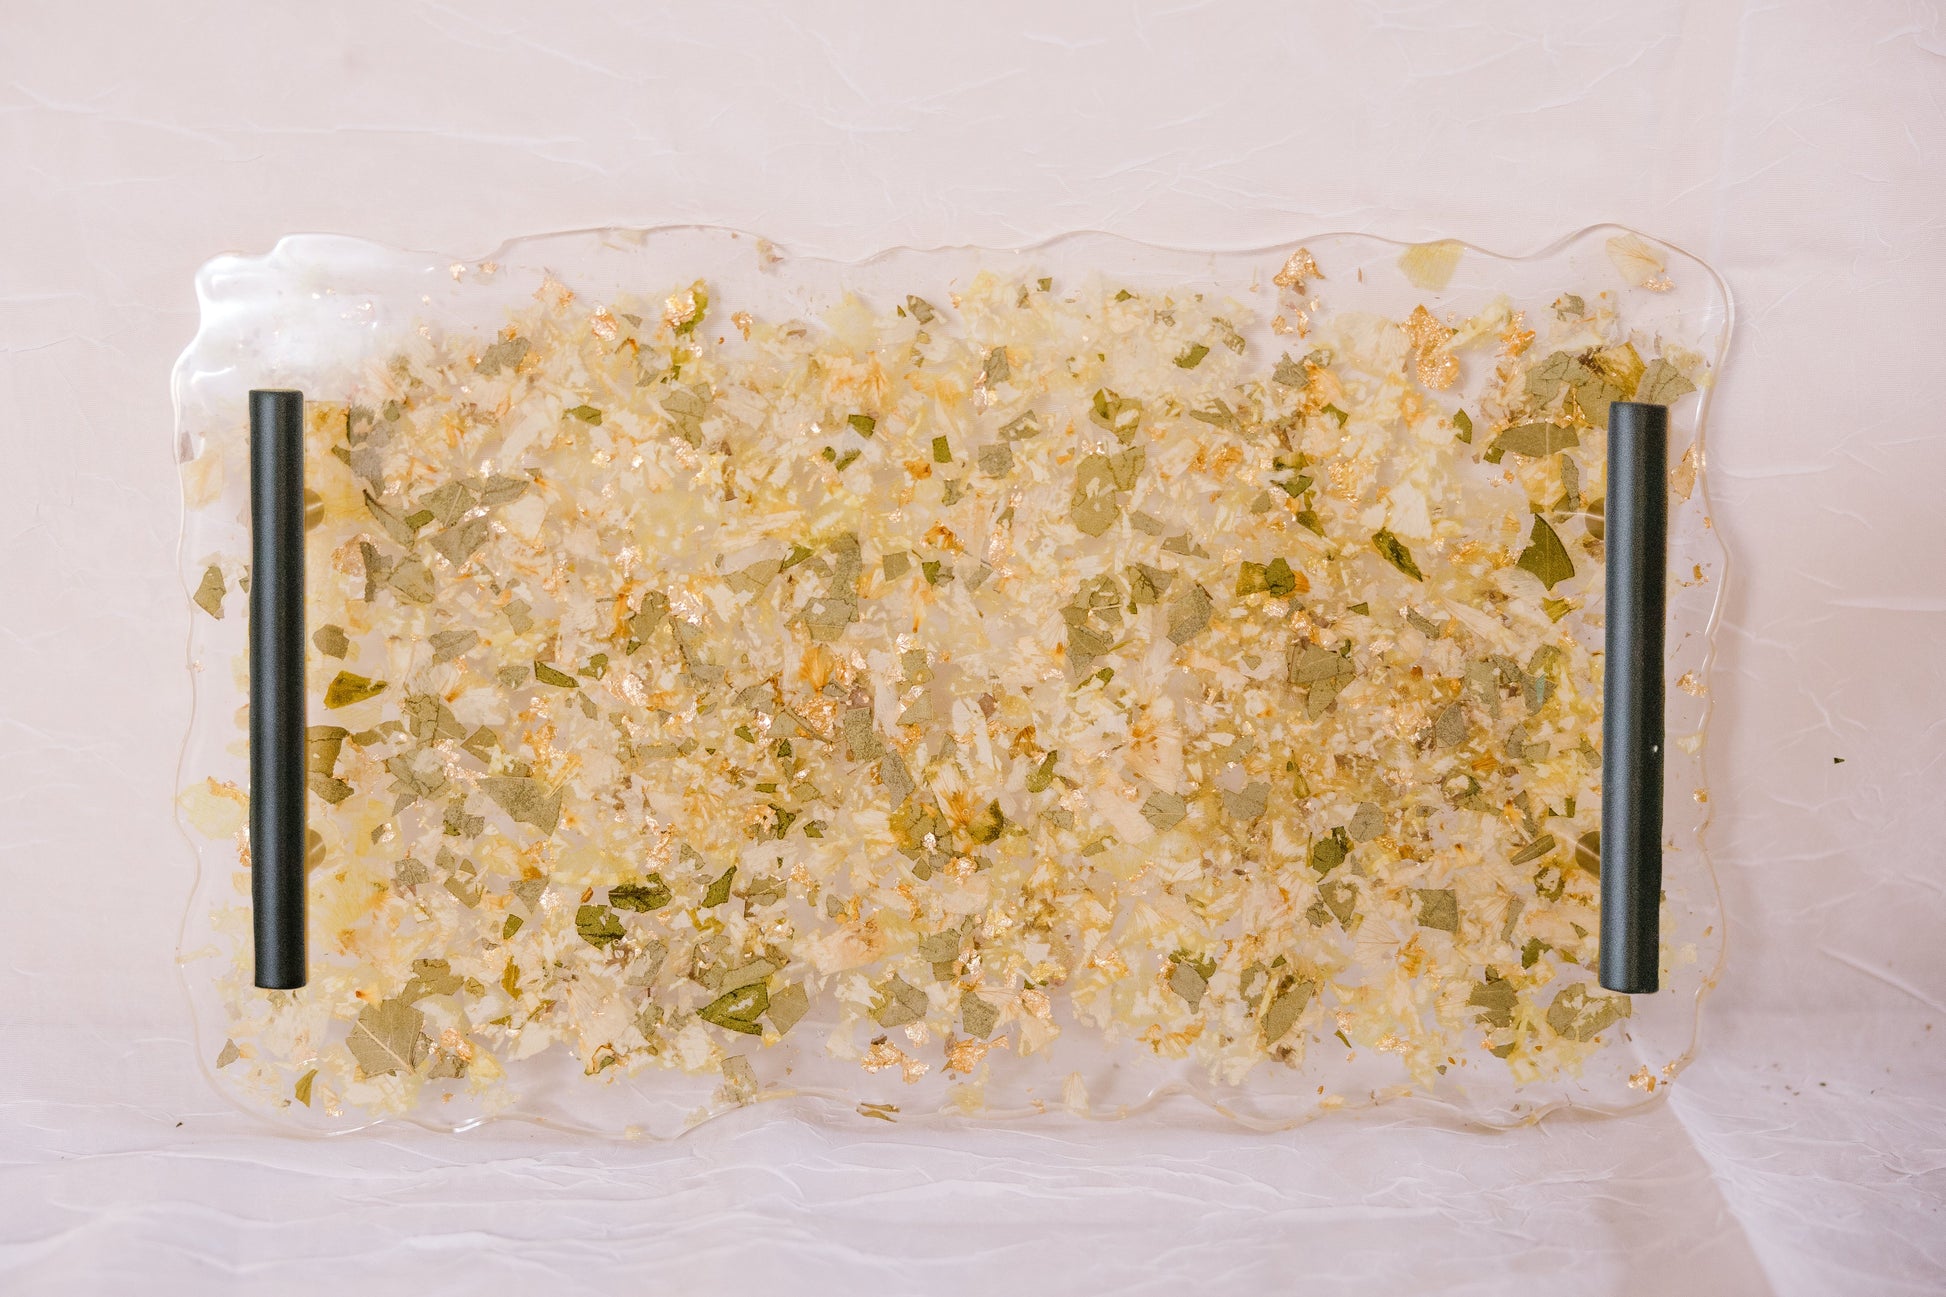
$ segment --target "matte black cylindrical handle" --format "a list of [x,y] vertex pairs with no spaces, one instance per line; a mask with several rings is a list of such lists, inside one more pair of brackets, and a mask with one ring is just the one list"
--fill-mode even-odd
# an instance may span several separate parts
[[249,396],[251,467],[252,563],[250,593],[250,836],[255,985],[269,989],[295,989],[307,982],[306,923],[306,774],[303,396],[297,391],[253,390]]
[[1664,750],[1664,655],[1667,561],[1667,407],[1653,404],[1617,402],[1610,405],[1605,505],[1606,609],[1602,775],[1600,985],[1616,992],[1649,993],[1658,990]]

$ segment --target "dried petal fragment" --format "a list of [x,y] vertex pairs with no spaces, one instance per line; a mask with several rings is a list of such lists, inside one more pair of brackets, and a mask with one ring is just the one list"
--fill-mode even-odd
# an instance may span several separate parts
[[1453,239],[1413,245],[1405,250],[1398,259],[1398,265],[1408,281],[1418,288],[1436,292],[1444,289],[1452,279],[1464,250],[1463,245]]
[[1674,287],[1665,274],[1666,264],[1660,252],[1637,235],[1630,233],[1611,237],[1606,244],[1608,255],[1626,283],[1655,292],[1665,292]]

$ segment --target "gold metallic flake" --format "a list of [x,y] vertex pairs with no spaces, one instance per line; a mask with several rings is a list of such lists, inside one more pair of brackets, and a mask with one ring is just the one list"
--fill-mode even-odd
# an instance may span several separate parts
[[1280,287],[1290,289],[1300,295],[1305,293],[1308,280],[1326,278],[1319,269],[1311,252],[1306,248],[1299,248],[1289,255],[1284,265],[1273,277],[1273,283]]

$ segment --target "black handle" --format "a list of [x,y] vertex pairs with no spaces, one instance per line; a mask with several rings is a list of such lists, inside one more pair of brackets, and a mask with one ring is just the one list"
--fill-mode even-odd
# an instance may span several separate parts
[[1601,866],[1600,985],[1624,993],[1655,993],[1659,984],[1659,914],[1662,879],[1662,811],[1664,740],[1664,650],[1667,553],[1667,406],[1617,401],[1610,406],[1605,506],[1606,609]]
[[250,595],[250,847],[256,987],[294,990],[307,982],[306,925],[306,778],[303,394],[295,390],[250,391],[252,561]]

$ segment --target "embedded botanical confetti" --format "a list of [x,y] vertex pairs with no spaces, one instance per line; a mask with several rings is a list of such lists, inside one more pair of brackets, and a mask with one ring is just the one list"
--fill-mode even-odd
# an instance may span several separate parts
[[[1308,247],[1266,262],[1261,301],[1087,277],[977,273],[948,298],[843,299],[817,318],[771,317],[718,282],[677,282],[591,300],[552,279],[495,333],[422,334],[309,404],[312,815],[330,844],[313,878],[313,985],[297,995],[239,995],[224,1052],[360,1112],[408,1111],[457,1086],[491,1090],[516,1060],[560,1052],[593,1084],[665,1068],[726,1078],[731,1102],[762,1086],[746,1059],[785,1046],[972,1103],[992,1067],[1030,1068],[1079,1042],[1187,1062],[1219,1090],[1358,1050],[1394,1057],[1402,1090],[1433,1089],[1452,1067],[1499,1067],[1515,1085],[1572,1073],[1627,1026],[1631,1002],[1594,986],[1599,827],[1603,426],[1610,401],[1684,395],[1711,382],[1703,354],[1632,331],[1615,285],[1538,308],[1498,298],[1460,316],[1428,297],[1397,317],[1332,306],[1348,275]],[[1444,287],[1461,252],[1446,244],[1413,285]],[[1301,339],[1269,328],[1275,313],[1307,320]],[[214,614],[223,582],[208,579],[196,598]]]

